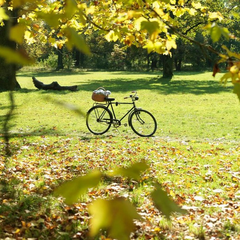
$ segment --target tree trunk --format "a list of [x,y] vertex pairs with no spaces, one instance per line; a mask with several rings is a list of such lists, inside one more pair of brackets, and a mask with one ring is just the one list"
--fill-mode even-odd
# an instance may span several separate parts
[[84,54],[77,49],[75,49],[74,52],[75,63],[75,67],[78,68],[82,67],[83,69],[84,65],[84,59],[85,61],[84,57]]
[[64,68],[63,63],[63,48],[59,49],[57,51],[58,58],[58,62],[56,70],[59,70]]
[[167,55],[162,55],[163,69],[163,78],[167,78],[171,80],[173,76],[173,58],[171,56]]
[[[16,74],[17,68],[16,64],[10,63],[6,63],[4,58],[0,58],[0,91],[7,91],[16,90],[21,88],[19,84],[16,79]],[[4,21],[4,26],[0,26],[0,45],[6,47],[13,49],[11,50],[16,50],[16,43],[10,40],[9,38],[9,34],[10,28],[16,24],[17,22],[17,17],[18,15],[16,10],[12,11],[8,11],[9,19],[10,20]],[[5,4],[6,10],[8,5],[6,2]]]

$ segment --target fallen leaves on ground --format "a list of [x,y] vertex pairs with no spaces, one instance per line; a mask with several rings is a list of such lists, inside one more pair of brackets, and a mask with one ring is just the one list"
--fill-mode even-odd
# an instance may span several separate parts
[[[87,139],[43,136],[39,138],[14,138],[11,143],[14,148],[14,154],[10,159],[0,154],[1,185],[0,202],[0,238],[67,239],[86,239],[89,235],[89,225],[91,218],[88,212],[89,204],[100,199],[122,198],[128,200],[135,206],[142,221],[135,220],[135,229],[131,234],[131,239],[162,239],[240,239],[240,189],[239,185],[240,173],[239,145],[235,143],[201,142],[175,140],[171,141],[159,138],[132,138],[127,137],[117,138],[111,137]],[[86,176],[93,171],[109,172],[117,168],[122,167],[121,173],[127,174],[125,177],[115,177],[113,182],[105,178],[97,188],[94,182],[86,195],[79,195],[79,201],[71,206],[65,205],[62,198],[56,198],[51,194],[62,182]],[[166,219],[154,205],[151,198],[151,193],[154,189],[153,182],[160,182],[164,191],[182,208],[187,210],[188,214],[182,215],[175,214],[170,217],[171,223]],[[138,180],[126,178],[129,173],[123,169],[143,160],[150,167]],[[103,230],[99,235],[99,239],[105,239],[106,234]]]

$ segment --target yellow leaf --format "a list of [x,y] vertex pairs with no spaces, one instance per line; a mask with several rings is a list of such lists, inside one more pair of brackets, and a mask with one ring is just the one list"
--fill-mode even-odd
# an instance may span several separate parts
[[72,204],[77,202],[79,198],[82,194],[86,193],[89,188],[95,187],[99,184],[102,174],[98,171],[94,171],[96,172],[90,172],[89,174],[75,178],[73,180],[65,182],[61,185],[54,191],[54,195],[57,196],[61,196],[65,198],[65,202],[68,204]]
[[107,229],[110,237],[117,239],[129,239],[130,233],[134,230],[134,226],[133,219],[141,219],[137,212],[134,206],[128,201],[122,198],[115,198],[117,199],[109,200],[99,199],[93,202],[89,207],[89,212],[93,217],[91,218],[90,231],[91,236],[95,236],[100,229]]
[[143,21],[145,21],[147,20],[143,17],[139,17],[141,18],[136,19],[134,23],[136,29],[139,31],[141,30],[141,25]]
[[131,10],[127,12],[128,18],[128,19],[137,18],[141,17],[143,13],[141,12],[143,11],[135,11]]
[[25,31],[25,33],[24,37],[26,40],[28,44],[34,43],[35,41],[34,37],[33,37],[31,32],[29,31]]
[[165,45],[161,42],[158,42],[154,43],[154,49],[157,53],[161,54],[165,53],[166,49],[165,50]]
[[77,11],[77,5],[75,0],[67,0],[66,2],[65,9],[65,13],[68,18],[73,17],[74,13]]
[[47,22],[50,26],[54,27],[58,27],[59,25],[59,19],[63,18],[64,16],[61,14],[53,14],[40,12],[37,14],[38,18],[40,18]]
[[17,8],[27,3],[28,2],[30,1],[27,0],[15,0],[11,1],[13,2],[13,8]]
[[201,3],[197,2],[198,3],[192,2],[192,4],[193,8],[197,9],[201,9],[202,7]]
[[[234,86],[233,92],[236,94],[237,94],[239,101],[240,99],[240,83],[238,82],[239,83],[235,83]],[[232,179],[232,181],[237,182],[239,182],[239,178],[238,180],[237,178],[233,176]]]
[[144,161],[140,161],[142,162],[135,163],[130,166],[127,168],[118,168],[114,170],[111,174],[112,175],[119,175],[130,178],[137,180],[140,180],[141,174],[149,167],[148,164]]
[[174,212],[177,212],[181,214],[186,214],[187,212],[187,211],[182,209],[173,201],[169,198],[166,192],[162,190],[160,185],[158,184],[156,184],[155,189],[151,194],[154,204],[159,211],[168,219],[170,219],[170,215]]
[[230,72],[233,74],[235,74],[239,72],[239,68],[235,65],[234,65],[230,68]]
[[105,37],[108,42],[112,41],[116,42],[118,39],[118,35],[112,30],[108,32],[109,33],[105,35]]
[[0,8],[0,21],[4,20],[8,20],[9,18],[7,14],[6,14],[4,9],[2,8]]
[[21,232],[21,229],[18,229],[13,233],[18,234]]
[[223,15],[219,12],[210,12],[209,15],[209,19],[211,20],[216,19],[223,20]]
[[153,51],[154,51],[154,45],[152,41],[148,41],[147,44],[142,48],[146,48],[149,54],[150,53]]
[[0,46],[0,56],[5,59],[6,62],[9,63],[13,63],[23,65],[29,65],[34,63],[33,59],[31,59],[27,56],[25,52],[17,51],[15,51],[10,48],[2,46]]
[[167,40],[166,42],[166,46],[167,50],[171,50],[172,48],[176,49],[177,47],[175,40]]
[[26,31],[26,26],[22,24],[18,24],[14,26],[10,29],[10,39],[20,44],[22,44],[24,39],[25,29]]
[[175,13],[177,17],[180,17],[185,13],[185,9],[181,8],[177,8],[176,13]]
[[65,34],[68,39],[68,40],[66,44],[67,48],[71,50],[74,46],[80,51],[84,53],[85,54],[89,55],[90,53],[90,49],[81,35],[77,33],[75,29],[71,28],[66,28],[65,30]]
[[50,38],[49,36],[48,41],[52,46],[56,41],[56,39],[51,37]]
[[187,9],[188,13],[193,16],[195,15],[197,11],[195,9],[191,8]]
[[226,85],[227,80],[230,79],[231,79],[232,75],[230,72],[225,73],[221,78],[220,81],[221,83],[225,83]]
[[142,21],[141,24],[141,29],[139,30],[147,30],[149,33],[151,35],[159,31],[160,26],[158,21],[150,21],[144,20],[146,21]]

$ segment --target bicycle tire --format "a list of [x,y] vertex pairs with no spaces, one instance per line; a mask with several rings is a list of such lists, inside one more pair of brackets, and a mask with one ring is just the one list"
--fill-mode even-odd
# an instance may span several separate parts
[[156,132],[157,128],[157,123],[155,117],[149,112],[145,110],[141,109],[135,109],[131,114],[129,118],[129,124],[133,131],[138,135],[142,137],[149,137],[153,135]]
[[96,135],[101,135],[105,133],[110,129],[113,119],[111,111],[110,111],[107,107],[103,106],[98,105],[100,106],[95,106],[89,109],[88,113],[87,111],[86,123],[88,130],[92,133]]

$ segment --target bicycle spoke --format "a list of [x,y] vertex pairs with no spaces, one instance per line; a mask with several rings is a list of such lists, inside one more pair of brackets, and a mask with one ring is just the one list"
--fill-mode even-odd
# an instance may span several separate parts
[[140,136],[146,137],[151,136],[156,132],[156,130],[157,126],[156,121],[152,114],[145,110],[140,109],[135,111],[134,111],[131,116],[129,122],[131,123],[129,123],[133,131]]
[[88,113],[87,116],[86,123],[89,130],[91,132],[94,134],[98,135],[103,134],[108,131],[111,125],[112,121],[112,117],[111,113],[106,107],[102,106],[96,106],[92,108],[91,108]]

